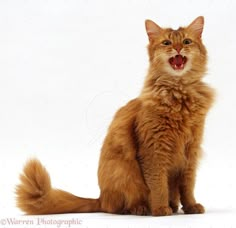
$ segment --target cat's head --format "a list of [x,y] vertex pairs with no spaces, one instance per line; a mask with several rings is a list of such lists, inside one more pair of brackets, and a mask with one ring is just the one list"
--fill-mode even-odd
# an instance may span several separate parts
[[151,20],[146,20],[146,29],[150,42],[148,48],[150,61],[152,68],[154,67],[156,71],[160,74],[165,74],[176,77],[186,77],[196,75],[196,77],[200,77],[204,73],[206,69],[207,55],[206,50],[201,40],[203,29],[204,23],[204,19],[201,15],[193,21],[189,26],[185,27],[181,27],[176,30],[169,28],[162,28]]

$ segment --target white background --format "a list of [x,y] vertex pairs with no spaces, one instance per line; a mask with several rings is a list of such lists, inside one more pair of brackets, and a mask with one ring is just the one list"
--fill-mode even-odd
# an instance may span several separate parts
[[204,144],[205,155],[199,168],[196,190],[197,199],[205,205],[207,212],[203,215],[184,215],[158,218],[131,216],[120,216],[101,214],[85,214],[49,216],[44,218],[64,219],[77,218],[84,220],[80,227],[154,227],[234,227],[236,223],[235,216],[236,191],[235,176],[236,170],[235,166],[236,92],[235,87],[236,69],[235,65],[236,37],[235,27],[236,19],[236,0],[206,0],[202,1],[186,0],[144,0],[140,1],[130,0],[103,0],[97,1],[93,0],[0,0],[0,7],[0,207],[1,218],[29,219],[31,217],[20,217],[23,213],[15,207],[14,188],[25,161],[31,157],[38,157],[49,171],[54,186],[67,190],[77,195],[87,197],[99,197],[99,191],[97,183],[97,167],[101,145],[108,126],[116,110],[130,100],[139,95],[148,67],[148,60],[146,48],[148,41],[143,22],[148,18],[157,22],[160,26],[178,28],[179,25],[187,25],[199,15],[205,16],[205,27],[203,38],[209,53],[209,71],[205,80],[217,90],[217,100],[207,119]]

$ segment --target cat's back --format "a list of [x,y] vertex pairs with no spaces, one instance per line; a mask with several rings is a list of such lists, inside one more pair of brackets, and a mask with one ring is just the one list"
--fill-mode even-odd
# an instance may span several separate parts
[[135,119],[137,114],[141,108],[142,104],[141,100],[138,98],[137,98],[130,101],[124,106],[119,109],[116,113],[110,126],[109,131],[116,130],[114,131],[125,128],[129,127],[128,128],[132,127],[134,119]]
[[141,108],[142,104],[139,98],[137,98],[130,101],[124,106],[119,109],[116,113],[110,126],[101,151],[100,164],[104,162],[104,160],[117,159],[126,159],[131,157],[135,157],[136,149],[136,143],[134,139],[134,127],[135,121],[137,114]]

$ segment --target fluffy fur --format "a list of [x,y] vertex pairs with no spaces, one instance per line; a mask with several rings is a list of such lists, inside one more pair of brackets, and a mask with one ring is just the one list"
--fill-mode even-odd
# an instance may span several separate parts
[[67,192],[55,189],[51,187],[49,174],[38,160],[31,160],[27,163],[21,176],[21,181],[16,190],[18,207],[28,214],[43,214],[81,212],[106,212],[110,213],[160,216],[169,215],[178,211],[181,202],[184,213],[204,213],[204,207],[196,202],[194,195],[195,175],[198,162],[201,155],[201,145],[205,118],[213,100],[213,90],[201,80],[206,70],[207,54],[201,39],[204,21],[203,17],[198,17],[189,26],[175,30],[162,28],[150,20],[146,20],[146,29],[149,39],[148,49],[150,60],[150,67],[140,96],[128,103],[117,112],[110,126],[102,148],[99,164],[98,174],[99,184],[101,191],[99,199],[86,199],[75,196]]

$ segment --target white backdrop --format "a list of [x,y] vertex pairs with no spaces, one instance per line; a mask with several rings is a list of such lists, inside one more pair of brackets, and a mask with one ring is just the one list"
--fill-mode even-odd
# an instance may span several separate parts
[[[206,23],[203,38],[209,53],[209,71],[205,80],[217,90],[217,100],[207,119],[204,144],[205,155],[200,166],[196,189],[197,198],[206,206],[207,211],[206,215],[184,216],[174,216],[166,218],[144,218],[129,216],[111,216],[102,214],[70,215],[78,218],[83,218],[83,226],[88,227],[98,226],[107,227],[124,224],[137,227],[136,222],[143,227],[159,226],[168,227],[186,226],[187,227],[223,227],[233,227],[236,223],[235,218],[236,188],[235,179],[235,161],[236,97],[235,86],[236,70],[235,66],[236,36],[235,28],[236,18],[236,2],[232,0],[206,0],[202,1],[186,0],[173,1],[147,0],[138,1],[132,0],[99,0],[39,0],[0,0],[0,184],[0,215],[2,219],[23,215],[15,206],[14,186],[18,181],[18,176],[27,158],[36,157],[40,159],[50,172],[53,185],[85,197],[99,197],[99,191],[97,183],[97,165],[101,146],[108,126],[116,110],[130,100],[139,94],[148,68],[148,60],[146,48],[148,41],[143,22],[148,18],[157,22],[160,26],[178,28],[179,25],[187,25],[199,15],[204,15]],[[55,218],[69,218],[65,215]]]

